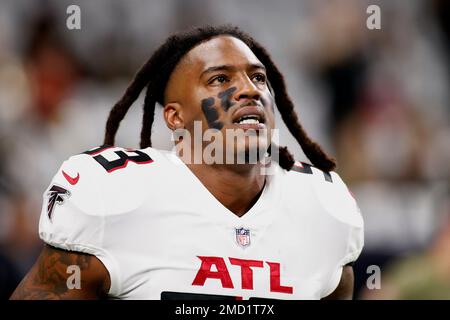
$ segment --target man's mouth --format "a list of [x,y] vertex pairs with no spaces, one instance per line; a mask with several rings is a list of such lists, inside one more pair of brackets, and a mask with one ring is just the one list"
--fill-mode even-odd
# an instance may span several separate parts
[[233,123],[240,125],[252,125],[256,128],[260,128],[258,127],[265,128],[265,115],[261,108],[257,106],[247,106],[241,108],[234,113],[233,118]]
[[258,116],[256,115],[245,115],[247,116],[243,116],[240,118],[235,122],[233,123],[242,124],[259,124],[260,122],[260,120]]

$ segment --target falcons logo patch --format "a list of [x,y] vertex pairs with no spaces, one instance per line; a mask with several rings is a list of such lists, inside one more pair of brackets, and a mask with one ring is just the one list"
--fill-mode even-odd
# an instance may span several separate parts
[[65,199],[66,198],[70,197],[71,193],[69,191],[62,187],[55,185],[53,185],[49,190],[47,194],[48,198],[47,215],[51,221],[53,210],[54,212],[55,204],[61,205],[64,203]]

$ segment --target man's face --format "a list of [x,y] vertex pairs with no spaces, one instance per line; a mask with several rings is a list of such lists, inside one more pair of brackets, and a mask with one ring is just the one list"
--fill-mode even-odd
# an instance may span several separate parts
[[[166,87],[165,98],[166,109],[171,102],[178,104],[183,127],[189,131],[193,138],[194,130],[194,121],[201,121],[203,134],[208,129],[218,129],[223,135],[224,145],[234,143],[234,150],[237,154],[258,148],[266,151],[270,144],[270,134],[274,126],[274,100],[268,88],[265,68],[246,44],[240,40],[230,36],[219,36],[196,46],[184,56],[173,72]],[[234,132],[239,133],[237,129],[247,133],[246,137],[230,141],[226,139],[227,133]]]

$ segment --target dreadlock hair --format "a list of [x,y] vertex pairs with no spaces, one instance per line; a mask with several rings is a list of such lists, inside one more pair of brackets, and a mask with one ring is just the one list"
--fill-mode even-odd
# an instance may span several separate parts
[[[331,171],[335,169],[337,163],[325,153],[319,144],[311,140],[300,123],[294,109],[294,105],[287,92],[284,78],[265,49],[250,36],[242,31],[237,27],[227,25],[216,27],[207,25],[172,35],[154,53],[136,74],[124,94],[111,110],[107,121],[104,141],[104,145],[114,145],[115,137],[121,121],[142,90],[147,86],[143,109],[143,116],[140,145],[141,148],[151,147],[151,130],[154,119],[154,114],[156,102],[164,106],[164,92],[170,76],[181,58],[195,46],[214,37],[222,35],[229,35],[241,40],[247,45],[266,68],[268,81],[275,97],[275,103],[287,128],[300,145],[304,153],[314,166],[323,171]],[[283,169],[290,170],[295,162],[293,157],[286,147],[278,147],[279,164]]]

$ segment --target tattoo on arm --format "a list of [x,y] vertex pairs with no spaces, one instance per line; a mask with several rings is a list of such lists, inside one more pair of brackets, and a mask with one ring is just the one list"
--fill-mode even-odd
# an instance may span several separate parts
[[[40,300],[49,299],[96,299],[104,297],[109,288],[109,275],[102,263],[94,256],[82,253],[73,252],[57,249],[46,245],[34,266],[18,286],[10,299],[36,299]],[[71,274],[67,273],[67,268],[72,265],[79,266],[81,278],[81,289],[70,289],[67,285],[67,281]]]

